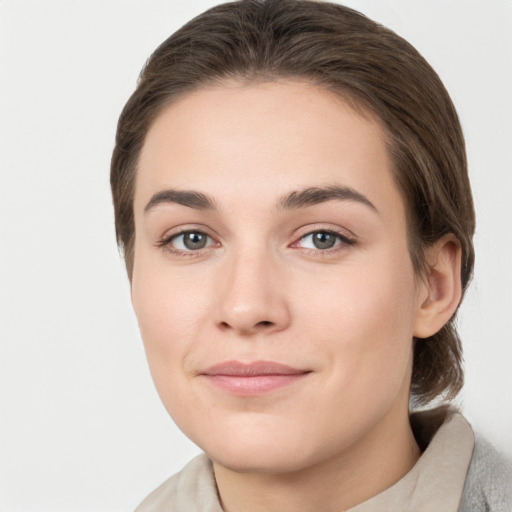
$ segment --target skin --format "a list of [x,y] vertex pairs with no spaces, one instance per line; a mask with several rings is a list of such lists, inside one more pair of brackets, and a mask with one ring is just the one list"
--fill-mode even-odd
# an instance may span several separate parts
[[[411,469],[420,454],[407,419],[412,365],[413,336],[426,337],[437,331],[450,317],[460,300],[460,252],[454,238],[446,237],[428,250],[429,274],[421,277],[414,274],[408,250],[404,203],[394,181],[383,128],[372,115],[357,112],[333,94],[303,82],[274,82],[248,85],[229,83],[192,92],[167,107],[150,128],[140,157],[134,203],[136,234],[132,297],[152,375],[164,405],[180,428],[212,458],[222,506],[227,511],[338,511],[353,507],[392,485]],[[257,396],[238,396],[212,385],[202,373],[216,363],[231,361],[274,361],[309,372],[289,385]],[[282,199],[291,192],[328,186],[347,187],[365,197],[374,207],[353,198],[337,198],[293,208],[283,208]],[[163,200],[147,205],[157,193],[167,190],[207,193],[216,207],[200,208]],[[203,249],[191,250],[184,245],[180,230],[205,233],[207,243]],[[334,247],[327,249],[315,247],[311,233],[334,232]]]

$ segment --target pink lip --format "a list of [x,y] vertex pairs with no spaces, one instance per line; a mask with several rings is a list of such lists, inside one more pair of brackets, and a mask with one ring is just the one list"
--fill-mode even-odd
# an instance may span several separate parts
[[263,361],[258,361],[247,364],[236,361],[227,361],[215,365],[201,373],[210,383],[219,388],[232,394],[240,396],[253,396],[268,393],[288,385],[306,376],[310,371],[295,368],[275,362]]

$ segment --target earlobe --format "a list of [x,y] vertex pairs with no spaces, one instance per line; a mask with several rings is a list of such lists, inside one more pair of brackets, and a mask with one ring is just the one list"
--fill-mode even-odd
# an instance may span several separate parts
[[450,319],[456,311],[462,297],[461,272],[461,251],[460,244],[453,234],[449,234],[444,236],[427,249],[426,254],[427,270],[420,283],[417,296],[417,308],[413,335],[417,338],[427,338],[438,332]]

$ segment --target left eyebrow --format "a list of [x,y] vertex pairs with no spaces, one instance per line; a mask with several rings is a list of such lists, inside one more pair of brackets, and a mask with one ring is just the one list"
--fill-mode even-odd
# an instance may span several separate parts
[[354,201],[362,204],[368,207],[378,214],[379,212],[372,202],[365,196],[352,188],[335,185],[323,187],[309,187],[299,191],[294,191],[287,194],[278,201],[278,208],[287,210],[292,209],[296,209],[320,204],[331,200]]

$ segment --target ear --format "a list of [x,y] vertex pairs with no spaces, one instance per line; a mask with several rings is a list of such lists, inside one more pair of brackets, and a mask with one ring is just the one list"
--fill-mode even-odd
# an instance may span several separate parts
[[450,319],[455,312],[460,302],[462,294],[461,275],[461,251],[460,244],[453,234],[449,234],[444,236],[427,249],[425,256],[427,265],[426,273],[421,276],[418,288],[416,314],[414,325],[413,335],[418,338],[427,338],[438,332]]

